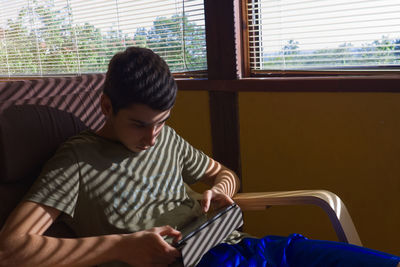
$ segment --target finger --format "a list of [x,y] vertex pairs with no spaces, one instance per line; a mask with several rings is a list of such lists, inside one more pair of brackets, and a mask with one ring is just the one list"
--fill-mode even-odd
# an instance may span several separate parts
[[203,209],[203,212],[207,212],[209,209],[212,196],[212,191],[210,190],[206,190],[203,195],[202,205]]
[[[159,260],[163,261],[161,262],[170,261],[174,261],[176,258],[181,257],[181,254],[179,250],[172,246],[162,238],[160,233],[158,233],[160,238],[159,239],[159,246],[157,250],[158,250]],[[171,230],[175,230],[172,227],[168,226],[165,226],[157,228],[170,228]],[[179,234],[180,236],[180,233],[181,232],[177,231]]]
[[234,202],[233,200],[228,197],[220,201],[219,202],[218,208],[222,208],[233,204]]
[[229,205],[234,204],[234,203],[233,199],[228,196],[226,199],[227,200],[227,204]]
[[180,231],[179,234],[179,235],[174,236],[173,242],[175,243],[182,239],[182,235]]
[[175,238],[179,238],[180,239],[182,237],[181,232],[175,229],[168,225],[160,227],[158,227],[158,233],[162,236],[171,236]]
[[159,235],[162,236],[169,236],[173,237],[173,243],[177,243],[178,241],[182,239],[182,235],[181,232],[169,226],[164,226],[162,227],[157,227],[160,228],[156,230]]
[[215,190],[214,193],[214,198],[218,203],[219,201],[220,206],[223,206],[233,204],[234,202],[231,197],[223,192],[218,191],[220,190]]

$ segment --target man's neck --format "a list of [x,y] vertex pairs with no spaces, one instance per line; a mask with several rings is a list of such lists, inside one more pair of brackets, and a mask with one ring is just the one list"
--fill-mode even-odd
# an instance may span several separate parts
[[100,128],[100,129],[96,131],[96,134],[104,138],[108,139],[115,140],[114,135],[110,126],[107,122]]

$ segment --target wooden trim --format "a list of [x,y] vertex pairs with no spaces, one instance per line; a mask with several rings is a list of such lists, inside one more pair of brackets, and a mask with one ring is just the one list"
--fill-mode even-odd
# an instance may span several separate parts
[[221,91],[232,92],[400,92],[400,75],[382,75],[380,76],[345,76],[323,77],[299,77],[277,78],[252,78],[236,80],[215,80],[177,79],[177,82],[179,90]]
[[236,79],[237,77],[236,55],[234,16],[234,1],[230,0],[204,0],[205,10],[206,37],[207,49],[208,79]]
[[244,42],[243,41],[243,37],[247,32],[248,31],[244,32],[244,28],[242,24],[243,19],[242,14],[243,16],[242,8],[243,10],[243,1],[237,0],[233,0],[234,6],[234,18],[235,40],[235,52],[236,50],[235,57],[237,62],[236,63],[237,72],[236,73],[237,78],[242,78],[245,72],[246,67],[244,63],[245,63],[244,51],[245,47],[243,47]]
[[241,1],[241,7],[240,11],[241,15],[241,21],[239,21],[242,36],[241,37],[241,45],[240,56],[239,54],[237,55],[241,58],[242,64],[242,76],[240,77],[250,77],[251,73],[250,64],[250,55],[249,51],[250,47],[249,42],[249,32],[248,11],[248,1]]
[[[235,80],[241,76],[241,69],[237,54],[237,50],[240,45],[241,40],[238,36],[236,20],[240,19],[238,9],[240,5],[240,0],[204,0],[205,14],[206,36],[207,46],[208,80],[201,80],[200,83],[208,81],[221,80]],[[209,91],[210,105],[210,116],[212,140],[213,158],[220,162],[234,171],[241,178],[239,131],[238,102],[238,97],[237,92],[227,91],[223,92],[219,91]],[[178,80],[178,87],[185,83],[186,81],[182,80]],[[198,81],[189,82],[189,86],[195,85]]]
[[[237,80],[226,80],[188,79],[176,78],[179,90],[188,91],[217,91],[240,92],[400,92],[400,75],[394,75],[341,76],[292,77],[255,78],[248,78]],[[23,78],[22,77],[9,79],[0,79],[0,82],[42,79],[46,77],[31,77]],[[64,76],[73,78],[77,76]],[[61,78],[59,77],[51,77],[54,78]]]
[[316,71],[306,70],[289,70],[285,71],[269,70],[271,71],[265,70],[251,70],[250,76],[245,77],[258,78],[285,77],[316,77],[337,76],[343,77],[348,76],[362,76],[366,77],[369,76],[396,75],[400,75],[400,71],[392,69],[373,70],[373,69],[369,70],[367,69],[363,70],[359,69],[333,70]]
[[240,178],[241,174],[240,139],[238,117],[239,119],[238,108],[238,93],[215,91],[209,92],[210,98],[210,113],[212,114],[210,120],[211,123],[212,137],[213,157],[220,162],[235,172]]
[[[58,75],[33,76],[0,76],[0,81],[4,81],[25,80],[34,80],[46,78],[58,78],[63,77],[61,78],[70,77],[78,77],[87,75],[91,75],[104,74],[107,72],[98,72],[96,73],[87,73],[71,75],[62,74]],[[207,78],[208,72],[207,70],[196,70],[198,71],[177,72],[172,73],[173,77],[177,79],[190,79],[194,78],[196,79]]]

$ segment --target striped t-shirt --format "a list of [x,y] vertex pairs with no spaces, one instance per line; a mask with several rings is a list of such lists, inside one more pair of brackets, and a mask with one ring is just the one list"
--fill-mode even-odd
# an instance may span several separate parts
[[155,145],[147,150],[137,153],[130,151],[120,143],[101,137],[90,131],[86,131],[68,140],[45,165],[39,177],[27,195],[25,199],[53,207],[69,215],[69,223],[73,230],[80,236],[94,236],[117,233],[126,233],[148,229],[152,227],[166,225],[179,229],[187,222],[201,213],[200,205],[188,196],[184,183],[191,184],[202,178],[209,163],[209,158],[202,152],[194,148],[169,127],[164,125]]

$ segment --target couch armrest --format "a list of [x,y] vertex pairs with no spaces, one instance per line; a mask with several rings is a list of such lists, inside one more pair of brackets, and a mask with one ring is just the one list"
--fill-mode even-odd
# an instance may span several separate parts
[[336,233],[338,237],[339,241],[361,246],[362,244],[356,229],[348,211],[341,199],[335,194],[329,191],[323,190],[302,190],[298,191],[267,192],[247,193],[239,193],[234,196],[233,200],[240,206],[242,210],[261,210],[265,209],[269,206],[280,205],[316,205],[322,208],[327,213]]

